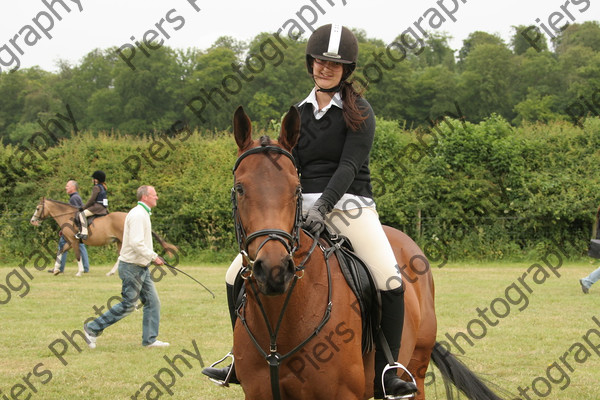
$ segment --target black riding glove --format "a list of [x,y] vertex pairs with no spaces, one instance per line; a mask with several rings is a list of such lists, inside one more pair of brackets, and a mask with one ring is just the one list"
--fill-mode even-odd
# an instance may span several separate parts
[[322,199],[318,199],[313,206],[308,212],[303,225],[304,228],[314,235],[320,234],[325,228],[325,222],[324,220],[325,216],[329,211],[329,207],[326,201]]

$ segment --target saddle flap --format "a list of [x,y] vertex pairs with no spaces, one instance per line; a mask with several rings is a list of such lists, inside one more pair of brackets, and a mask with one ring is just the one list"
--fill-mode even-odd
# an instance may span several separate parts
[[330,244],[336,248],[335,253],[339,263],[341,271],[345,278],[347,283],[355,295],[359,306],[362,320],[362,347],[363,353],[373,350],[375,335],[380,324],[381,318],[381,299],[370,271],[364,261],[353,252],[351,245],[348,239],[344,237],[329,238]]
[[[108,215],[110,214],[98,215],[95,214],[88,217],[86,217],[88,227],[91,226],[96,218],[100,218]],[[77,229],[81,229],[81,222],[79,218],[75,216],[74,221],[75,226]]]

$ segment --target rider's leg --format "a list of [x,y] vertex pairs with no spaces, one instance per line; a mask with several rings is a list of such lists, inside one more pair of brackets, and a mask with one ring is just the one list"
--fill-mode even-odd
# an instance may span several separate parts
[[[327,217],[328,228],[332,231],[349,238],[357,255],[363,259],[369,267],[382,297],[382,317],[381,328],[390,348],[393,358],[397,362],[404,320],[404,289],[402,285],[402,278],[391,246],[384,232],[377,213],[374,207],[365,207],[346,211],[334,209]],[[385,379],[385,386],[387,395],[405,395],[418,391],[413,382],[405,382],[396,375],[396,369],[391,369],[386,372]],[[377,342],[375,358],[375,398],[382,398],[381,377],[383,369],[387,363],[383,351]]]
[[[232,326],[232,330],[235,326],[235,322],[237,317],[235,310],[236,297],[235,282],[238,275],[242,267],[242,257],[239,253],[230,266],[226,274],[226,287],[228,307]],[[233,362],[231,365],[221,368],[208,367],[203,369],[202,373],[218,381],[225,382],[231,368],[232,369],[229,383],[239,383],[236,376]]]
[[81,226],[81,230],[80,231],[76,236],[77,239],[83,239],[83,240],[87,239],[88,234],[87,217],[91,216],[94,213],[87,209],[82,212],[79,212],[78,214]]

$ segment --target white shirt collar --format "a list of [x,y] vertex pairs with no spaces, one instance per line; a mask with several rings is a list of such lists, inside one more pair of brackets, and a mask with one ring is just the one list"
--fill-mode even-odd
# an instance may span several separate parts
[[313,107],[313,111],[314,115],[317,120],[323,117],[326,113],[332,106],[336,106],[341,109],[343,105],[340,92],[336,92],[329,103],[322,109],[319,110],[317,101],[316,96],[316,88],[313,88],[309,95],[299,104],[301,105],[305,103],[310,103]]

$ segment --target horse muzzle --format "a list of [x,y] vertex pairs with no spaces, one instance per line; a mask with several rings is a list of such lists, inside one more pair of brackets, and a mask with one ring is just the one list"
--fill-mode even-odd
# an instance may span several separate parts
[[258,287],[261,293],[268,296],[275,296],[280,295],[286,292],[295,274],[295,265],[291,255],[287,254],[282,257],[274,260],[273,257],[261,256],[257,257],[252,267],[252,272]]

